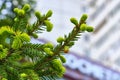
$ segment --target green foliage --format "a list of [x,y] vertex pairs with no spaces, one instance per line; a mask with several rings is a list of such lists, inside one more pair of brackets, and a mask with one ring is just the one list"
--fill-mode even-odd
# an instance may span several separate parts
[[[36,0],[1,0],[0,3],[1,1],[0,6],[0,27],[3,26],[12,26],[14,23],[14,21],[22,21],[17,18],[15,18],[16,14],[15,12],[14,14],[15,8],[17,12],[18,7],[21,8],[23,7],[23,10],[19,11],[19,12],[22,16],[25,12],[25,10],[27,14],[26,17],[23,18],[27,18],[27,19],[31,17],[31,13],[33,13],[36,2]],[[6,11],[7,9],[7,12],[4,13],[4,11]],[[30,3],[28,4],[27,4],[25,3]],[[24,4],[26,4],[25,7]],[[32,5],[28,5],[30,4],[31,4]],[[31,7],[33,8],[30,8]]]
[[50,32],[52,30],[53,26],[49,18],[50,17],[52,16],[52,11],[50,10],[45,14],[41,15],[41,13],[37,11],[36,10],[35,15],[37,18],[36,22],[32,23],[34,24],[29,24],[27,16],[28,12],[30,8],[30,5],[27,4],[23,6],[23,8],[15,8],[14,11],[17,14],[15,15],[13,24],[5,26],[2,26],[0,29],[0,80],[47,80],[49,79],[54,80],[59,77],[62,77],[65,71],[65,67],[61,64],[66,62],[66,60],[64,56],[63,55],[62,57],[63,53],[68,53],[69,49],[73,46],[75,41],[77,41],[83,31],[87,31],[89,32],[93,31],[93,28],[90,26],[83,26],[86,25],[85,19],[87,18],[85,14],[84,16],[83,14],[82,19],[79,20],[81,21],[77,21],[77,19],[73,18],[70,19],[73,24],[75,24],[75,26],[71,32],[63,37],[58,37],[57,42],[59,43],[56,45],[51,44],[53,43],[37,44],[30,43],[31,37],[35,38],[39,38],[38,37],[37,33],[40,33],[46,30],[46,31]]
[[6,49],[2,49],[0,52],[0,60],[6,57],[8,52],[8,50]]
[[[35,0],[1,0],[2,5],[1,3],[0,8],[0,15],[3,17],[8,19],[8,18],[12,19],[11,18],[13,19],[15,15],[14,11],[13,13],[15,7],[16,8],[17,7],[22,8],[23,7],[23,10],[28,10],[30,6],[29,3],[30,4],[31,4],[32,9],[31,7],[29,15],[32,15],[30,13],[34,11],[33,9],[34,9],[35,4]],[[3,14],[2,11],[3,10],[7,10],[8,11],[7,14]],[[22,6],[25,4],[26,4],[24,7]],[[4,19],[2,18],[0,17],[0,19]],[[29,4],[27,4],[28,2]],[[8,6],[9,4],[9,8]]]
[[22,47],[22,46],[25,42],[29,42],[30,40],[30,36],[28,34],[19,32],[16,32],[14,38],[12,45],[13,50],[14,49],[18,49]]

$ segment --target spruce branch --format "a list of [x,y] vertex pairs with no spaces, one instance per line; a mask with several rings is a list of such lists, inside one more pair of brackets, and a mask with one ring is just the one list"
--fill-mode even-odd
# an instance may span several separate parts
[[[52,43],[38,44],[34,44],[30,42],[30,40],[31,36],[35,38],[38,38],[37,33],[40,33],[46,29],[47,33],[48,32],[52,31],[53,25],[50,21],[49,17],[53,16],[52,15],[52,11],[50,9],[46,14],[42,15],[41,14],[41,13],[37,11],[35,13],[36,18],[37,16],[37,20],[34,24],[30,24],[28,21],[27,15],[27,11],[29,11],[30,7],[27,3],[26,5],[24,5],[22,9],[16,8],[14,10],[15,14],[16,12],[16,16],[14,19],[13,25],[6,26],[2,26],[0,29],[0,79],[4,79],[13,80],[17,79],[18,80],[28,80],[26,79],[35,80],[48,79],[52,79],[54,80],[55,78],[62,77],[65,71],[65,67],[61,64],[66,62],[66,60],[64,56],[62,56],[63,53],[67,53],[69,52],[69,48],[73,46],[75,41],[77,41],[83,32],[88,31],[88,32],[92,32],[93,31],[93,27],[87,25],[86,23],[87,15],[85,14],[84,13],[80,20],[78,22],[76,18],[71,18],[70,20],[75,26],[71,32],[63,37],[58,37],[57,40],[58,44],[54,46]],[[4,69],[3,67],[4,65]]]
[[[38,65],[41,66],[47,63],[48,62],[52,61],[53,60],[57,58],[55,57],[61,57],[61,53],[64,53],[62,52],[67,53],[68,52],[70,47],[72,46],[74,41],[77,41],[80,36],[80,35],[83,31],[81,27],[81,25],[82,25],[87,22],[85,22],[87,15],[86,14],[82,14],[84,15],[82,16],[80,21],[78,25],[78,21],[74,18],[72,18],[70,19],[73,24],[75,24],[75,26],[71,32],[70,32],[68,36],[65,35],[64,39],[63,37],[59,37],[57,40],[57,41],[59,44],[55,47],[54,47],[53,51],[53,55],[49,57],[45,58],[44,58],[39,62],[36,64],[37,66],[35,69],[36,70],[42,69],[41,68],[40,66],[39,68]],[[91,31],[88,32],[90,32],[94,29],[91,27]],[[41,63],[42,60],[44,63]],[[86,28],[88,27],[86,26],[85,26]],[[61,61],[63,59],[62,57]]]

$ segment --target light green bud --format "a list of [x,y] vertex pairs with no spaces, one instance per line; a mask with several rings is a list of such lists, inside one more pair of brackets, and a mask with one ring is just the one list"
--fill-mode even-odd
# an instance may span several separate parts
[[65,70],[65,69],[60,60],[56,59],[55,58],[52,62],[52,68],[60,74],[57,75],[62,76],[64,74]]
[[0,50],[2,50],[3,49],[3,45],[0,44]]
[[64,41],[65,39],[64,38],[60,36],[60,37],[57,38],[57,42],[60,43]]
[[32,35],[34,38],[38,38],[38,35],[36,33],[32,33]]
[[64,49],[64,53],[68,53],[69,51],[69,46],[65,46]]
[[47,28],[47,31],[50,32],[52,30],[53,26],[53,25],[50,21],[46,20],[44,22]]
[[36,10],[35,15],[39,20],[41,17],[41,13],[38,11],[37,12]]
[[85,31],[87,26],[87,25],[83,23],[82,25],[81,23],[80,29],[81,31]]
[[85,20],[89,17],[88,16],[87,14],[83,14],[81,18],[81,21],[87,21]]
[[14,8],[14,12],[17,13],[18,13],[19,9],[18,8]]
[[3,80],[7,80],[9,79],[3,78],[1,79]]
[[18,18],[14,18],[14,21],[17,22],[20,20]]
[[71,19],[70,17],[70,21],[75,25],[78,25],[78,23],[77,19],[72,17]]
[[50,48],[44,48],[44,50],[48,55],[52,56],[54,54],[51,50]]
[[66,62],[66,58],[65,57],[61,55],[60,58],[60,59],[64,64]]
[[0,60],[6,57],[8,52],[8,51],[7,47],[6,49],[2,49],[2,51],[0,51]]
[[62,67],[62,64],[60,60],[58,59],[54,59],[52,62],[54,68],[59,69],[59,67]]
[[49,10],[46,15],[46,18],[51,17],[53,12],[51,11],[53,10]]
[[19,10],[18,11],[18,15],[20,16],[24,16],[25,15],[25,11],[21,9]]
[[25,4],[23,7],[24,12],[25,11],[28,11],[30,9],[30,5],[29,4]]
[[51,50],[49,53],[50,57],[51,56],[54,54]]
[[93,30],[95,29],[91,26],[87,26],[86,29],[86,31],[91,32],[95,31]]
[[47,42],[49,43],[44,44],[44,47],[47,47],[53,49],[53,44],[51,42]]
[[20,77],[25,78],[23,77],[27,77],[27,74],[23,73],[22,74],[21,72]]

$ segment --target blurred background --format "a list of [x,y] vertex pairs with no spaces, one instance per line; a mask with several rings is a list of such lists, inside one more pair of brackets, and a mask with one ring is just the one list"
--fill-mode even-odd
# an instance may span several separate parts
[[[72,29],[75,26],[70,22],[69,18],[73,17],[77,18],[79,20],[82,14],[84,13],[88,14],[89,18],[88,16],[87,24],[94,26],[95,29],[93,33],[86,33],[88,32],[83,33],[80,39],[76,43],[70,50],[70,53],[65,55],[67,62],[63,65],[65,66],[67,70],[64,76],[61,80],[120,80],[120,0],[21,0],[0,0],[0,19],[6,19],[6,15],[10,12],[12,15],[11,8],[18,6],[19,7],[25,3],[30,3],[35,11],[36,10],[37,10],[44,14],[45,13],[49,10],[51,9],[53,11],[53,15],[51,18],[52,23],[53,21],[54,26],[53,31],[49,33],[45,32],[41,34],[39,34],[39,39],[36,41],[37,40],[32,40],[32,42],[41,42],[45,43],[46,42],[51,42],[55,44],[57,44],[56,40],[58,36],[64,36],[64,34],[68,34]],[[32,18],[29,21],[34,22],[36,18],[31,15]],[[3,1],[7,1],[6,2],[3,7]]]

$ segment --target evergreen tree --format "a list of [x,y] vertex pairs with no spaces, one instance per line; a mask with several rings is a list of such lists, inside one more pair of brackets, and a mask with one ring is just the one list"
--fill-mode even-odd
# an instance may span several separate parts
[[52,31],[53,25],[50,20],[50,18],[52,15],[52,11],[50,10],[45,14],[41,14],[41,12],[35,11],[35,16],[37,17],[37,21],[33,24],[29,24],[27,16],[29,15],[28,13],[30,10],[30,6],[29,4],[25,4],[22,8],[14,8],[14,11],[16,15],[14,18],[14,22],[11,24],[10,25],[6,24],[5,25],[0,27],[0,80],[46,80],[51,79],[49,80],[54,80],[59,77],[62,77],[65,71],[65,69],[63,65],[61,64],[66,62],[66,60],[63,55],[64,53],[68,53],[69,49],[69,48],[73,46],[75,41],[77,41],[81,34],[82,33],[86,31],[91,32],[93,31],[93,27],[87,25],[86,23],[87,15],[85,14],[83,14],[79,21],[74,18],[71,18],[70,21],[76,26],[74,26],[72,31],[69,34],[62,37],[58,37],[56,41],[59,43],[56,45],[51,44],[53,43],[38,44],[34,44],[30,42],[31,38],[32,37],[36,39],[38,38],[38,37],[37,33],[41,33],[46,30],[48,32]]

